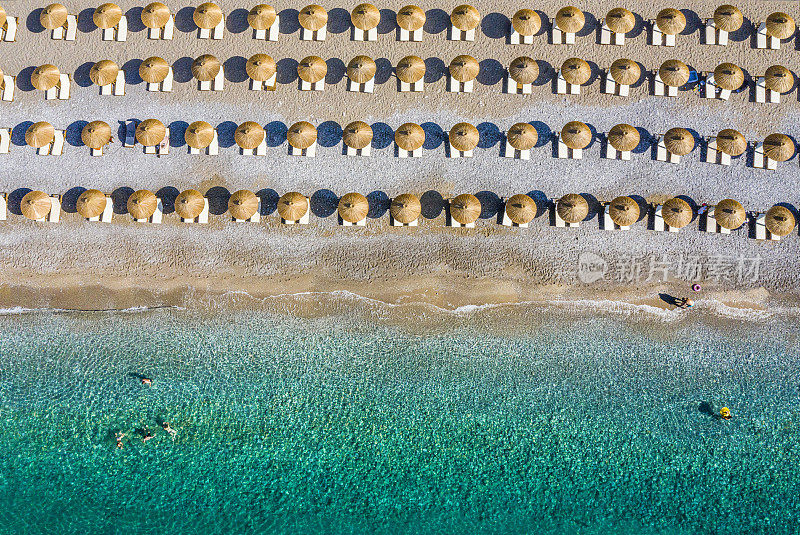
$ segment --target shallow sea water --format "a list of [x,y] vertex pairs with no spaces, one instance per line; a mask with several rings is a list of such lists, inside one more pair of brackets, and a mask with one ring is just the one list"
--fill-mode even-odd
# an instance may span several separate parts
[[[5,533],[466,533],[692,533],[793,533],[800,524],[800,365],[797,322],[775,319],[740,326],[676,325],[651,331],[615,319],[541,314],[533,327],[509,333],[488,328],[479,315],[427,336],[354,314],[306,320],[274,313],[240,311],[203,316],[184,311],[159,310],[150,312],[74,314],[40,313],[0,317],[0,532]],[[734,419],[724,422],[712,416],[724,405],[732,409]],[[179,432],[174,442],[159,426],[165,419]],[[115,448],[114,432],[124,431],[123,449]],[[139,432],[147,427],[156,437],[144,443]],[[152,378],[152,387],[142,386],[137,373]]]

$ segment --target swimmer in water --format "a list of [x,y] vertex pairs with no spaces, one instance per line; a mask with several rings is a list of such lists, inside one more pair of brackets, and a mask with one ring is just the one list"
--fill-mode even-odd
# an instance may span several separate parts
[[172,428],[168,422],[163,422],[162,424],[162,428],[169,434],[172,440],[176,440],[175,439],[177,432],[177,431]]
[[122,448],[123,444],[122,439],[126,436],[124,433],[120,432],[116,432],[115,436],[116,442],[116,447],[118,448]]
[[151,439],[155,437],[146,427],[144,430],[143,428],[143,442],[146,442]]
[[142,385],[147,386],[152,386],[152,380],[146,377],[142,377],[141,380]]
[[727,420],[731,419],[731,412],[729,408],[725,407],[723,407],[720,411],[720,417],[725,420]]

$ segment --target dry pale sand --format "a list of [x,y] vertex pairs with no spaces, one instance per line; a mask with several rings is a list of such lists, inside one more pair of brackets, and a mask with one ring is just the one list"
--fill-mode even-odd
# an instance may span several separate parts
[[[188,287],[215,291],[246,290],[256,295],[343,289],[394,302],[420,300],[453,307],[476,303],[525,301],[542,295],[555,298],[613,296],[647,302],[658,290],[683,292],[687,283],[610,280],[587,285],[575,281],[578,254],[597,251],[612,264],[633,255],[647,263],[653,254],[762,258],[757,281],[702,279],[705,286],[719,292],[720,300],[766,305],[772,295],[796,292],[796,233],[780,243],[757,243],[743,230],[728,236],[704,235],[693,226],[676,236],[647,231],[643,222],[626,234],[600,231],[595,217],[576,232],[550,228],[544,215],[529,229],[504,229],[494,223],[498,197],[532,191],[540,200],[579,190],[603,199],[633,193],[654,202],[679,193],[704,203],[733,195],[749,210],[762,210],[777,202],[795,203],[799,165],[796,157],[772,172],[752,169],[742,156],[730,168],[703,163],[699,147],[678,166],[653,161],[644,144],[630,163],[600,159],[600,142],[593,143],[581,161],[556,160],[544,138],[570,120],[584,120],[600,133],[624,121],[652,134],[683,125],[705,138],[726,127],[738,128],[752,141],[777,130],[800,138],[800,107],[796,88],[777,105],[751,104],[749,90],[733,96],[729,102],[708,101],[689,91],[676,99],[650,98],[646,82],[626,100],[601,94],[597,71],[619,57],[630,57],[650,70],[673,56],[702,71],[731,60],[755,76],[776,62],[795,69],[800,55],[793,40],[778,51],[753,50],[749,37],[752,25],[778,9],[797,17],[796,2],[739,2],[747,22],[726,47],[700,45],[699,18],[710,16],[717,3],[693,1],[687,30],[675,49],[647,46],[640,17],[650,18],[661,8],[642,1],[625,3],[640,19],[625,47],[597,46],[596,21],[618,2],[577,2],[587,13],[587,27],[575,46],[552,46],[541,33],[532,46],[509,46],[504,39],[509,17],[524,4],[474,2],[484,17],[476,43],[449,42],[445,38],[448,13],[455,4],[425,4],[429,19],[423,43],[399,43],[394,39],[392,13],[402,2],[385,3],[377,43],[350,42],[348,8],[328,5],[330,35],[324,44],[299,41],[295,5],[274,4],[281,15],[281,38],[276,44],[253,41],[245,23],[246,6],[221,3],[229,18],[224,41],[198,41],[191,21],[192,7],[170,4],[179,27],[172,42],[149,41],[136,23],[141,8],[123,4],[133,28],[127,43],[104,43],[90,21],[94,2],[69,3],[68,7],[79,16],[81,30],[75,43],[52,41],[38,26],[39,5],[26,0],[4,6],[22,22],[16,43],[0,43],[4,73],[19,74],[15,103],[3,103],[2,126],[14,126],[12,153],[2,157],[1,188],[20,194],[25,187],[77,196],[77,187],[95,187],[115,193],[121,212],[128,188],[198,187],[214,196],[212,211],[223,212],[225,193],[241,188],[262,190],[267,207],[282,193],[292,189],[314,194],[314,223],[308,228],[282,229],[271,214],[262,225],[234,225],[218,214],[208,228],[178,226],[170,215],[162,227],[87,224],[68,212],[58,226],[42,228],[13,215],[0,226],[2,305],[70,303],[90,308],[94,298],[133,304],[186,301]],[[113,124],[125,119],[153,117],[171,123],[174,145],[169,156],[157,158],[115,144],[103,158],[91,158],[78,139],[86,120],[101,119]],[[477,230],[446,230],[437,197],[431,190],[447,195],[481,191],[487,208]],[[423,226],[414,230],[390,230],[382,201],[403,191],[426,193]],[[73,98],[66,102],[48,102],[28,84],[33,66],[49,62],[74,75]],[[543,73],[532,97],[502,94],[503,67],[520,54],[538,58]],[[551,73],[571,55],[593,62],[593,82],[578,96],[563,97],[552,94]],[[502,132],[517,121],[534,122],[543,140],[527,163],[499,158]],[[352,190],[369,193],[373,206],[368,229],[337,229],[332,197]],[[28,121],[47,120],[69,132],[63,157],[40,157],[22,143]],[[87,79],[91,63],[108,57],[125,66],[129,81],[126,97],[100,97]],[[409,53],[427,58],[429,83],[423,95],[398,94],[390,66]],[[147,93],[135,73],[142,58],[157,54],[174,63],[177,83],[172,94]],[[443,74],[450,59],[463,52],[477,57],[482,69],[473,95],[446,93]],[[482,140],[472,160],[447,160],[441,134],[462,119],[479,125]],[[224,93],[200,93],[188,70],[193,57],[209,52],[224,60],[228,79]],[[279,62],[279,89],[274,93],[248,92],[243,64],[255,52],[267,52]],[[181,134],[186,124],[200,118],[218,126],[223,146],[218,157],[188,155]],[[243,120],[257,120],[268,127],[270,145],[267,158],[243,158],[233,146],[232,129]],[[392,130],[405,121],[423,122],[428,134],[425,156],[406,161],[393,157]],[[343,72],[346,61],[358,54],[372,55],[379,65],[375,94],[347,93]],[[319,126],[321,139],[317,159],[288,157],[285,127],[302,118]],[[373,158],[349,158],[342,155],[340,127],[357,118],[374,124]],[[325,93],[297,91],[296,61],[309,54],[321,55],[330,65]],[[22,292],[20,285],[37,288],[92,287],[92,291]],[[545,20],[563,5],[549,1],[535,4]],[[112,298],[98,290],[140,288]],[[742,293],[762,285],[768,293]]]

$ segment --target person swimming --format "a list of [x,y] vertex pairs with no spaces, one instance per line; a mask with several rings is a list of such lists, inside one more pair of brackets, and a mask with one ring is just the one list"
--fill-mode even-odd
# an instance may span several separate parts
[[730,409],[727,407],[723,407],[720,411],[720,417],[725,420],[729,420],[732,417]]
[[147,442],[149,440],[156,437],[155,436],[155,435],[146,428],[145,427],[142,431],[143,442]]
[[141,380],[142,385],[147,386],[152,386],[152,381],[151,379],[146,377],[142,377]]
[[169,423],[170,422],[163,422],[162,424],[162,428],[169,434],[172,440],[176,440],[175,439],[177,432],[177,431],[172,428]]

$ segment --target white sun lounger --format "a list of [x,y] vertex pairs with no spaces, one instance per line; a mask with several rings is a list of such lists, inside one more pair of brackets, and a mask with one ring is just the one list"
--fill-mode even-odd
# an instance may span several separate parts
[[366,217],[359,221],[354,223],[347,221],[343,219],[337,214],[338,223],[342,226],[349,227],[353,226],[362,227],[366,226],[366,224],[367,218]]
[[64,40],[69,41],[75,41],[77,34],[77,16],[71,14],[67,15],[66,26],[66,30]]
[[3,75],[3,79],[4,85],[2,92],[2,101],[9,102],[13,102],[14,98],[15,84],[15,77],[8,75]]
[[221,20],[213,29],[208,29],[198,28],[198,39],[207,39],[220,40],[223,38],[225,23],[225,18],[224,14]]
[[7,220],[7,193],[0,193],[0,220],[4,221]]
[[397,156],[400,158],[414,158],[421,157],[423,151],[422,147],[413,151],[407,151],[401,148],[395,144],[397,152]]
[[755,78],[754,85],[755,95],[754,99],[756,103],[771,103],[773,104],[780,103],[780,93],[766,88],[765,84],[765,80],[763,76]]
[[728,154],[718,150],[716,142],[716,137],[710,137],[708,143],[706,153],[706,162],[716,164],[728,166],[731,165],[731,156]]
[[503,215],[501,223],[504,226],[510,227],[529,228],[529,223],[520,224],[513,222],[509,216],[505,207],[505,203],[507,202],[507,199],[503,199],[504,208],[503,211]]
[[63,152],[65,141],[65,131],[56,129],[54,132],[54,140],[52,144],[52,149],[50,154],[54,156],[59,156],[63,154]]
[[715,207],[711,206],[705,214],[705,231],[709,233],[730,234],[731,230],[720,226],[716,220],[714,216],[715,212]]
[[606,71],[604,75],[605,77],[604,90],[603,92],[607,94],[626,97],[629,96],[630,85],[618,84],[616,83],[609,71]]
[[16,17],[7,16],[5,25],[0,29],[0,40],[8,42],[12,42],[16,40],[16,35],[18,22]]
[[614,32],[606,25],[605,20],[603,20],[600,30],[600,45],[610,45],[623,46],[625,43],[625,34]]
[[658,136],[656,160],[675,164],[679,164],[681,157],[672,153],[668,151],[662,136]]
[[70,98],[71,79],[69,74],[60,74],[60,82],[58,86],[58,100],[66,100]]
[[51,209],[47,216],[37,221],[47,221],[52,223],[56,223],[60,222],[61,204],[61,195],[50,195],[51,205]]
[[150,218],[146,219],[134,219],[135,222],[144,223],[149,222],[155,224],[161,224],[163,217],[163,202],[161,198],[157,198],[157,205],[155,210],[153,214]]
[[533,44],[534,40],[534,35],[524,36],[518,33],[512,26],[508,39],[508,44],[515,45],[522,45],[524,44],[529,45]]
[[174,74],[172,67],[170,65],[166,78],[162,82],[158,83],[147,83],[147,90],[151,92],[171,92],[173,84]]
[[348,91],[353,92],[373,93],[374,89],[374,78],[365,83],[361,84],[348,79]]
[[754,223],[755,229],[755,239],[760,240],[780,241],[780,236],[773,235],[766,227],[766,213],[759,213],[756,218]]
[[316,142],[309,147],[305,149],[299,149],[289,144],[289,155],[296,156],[315,157],[317,144]]
[[530,159],[530,150],[526,150],[522,151],[515,149],[506,139],[503,153],[503,157],[515,159],[528,160]]
[[449,26],[448,39],[452,41],[458,41],[473,42],[475,39],[476,29],[469,30],[463,31],[455,27],[452,24]]
[[90,153],[92,157],[98,157],[103,156],[103,149],[102,147],[98,149],[92,148],[90,148]]
[[759,142],[754,145],[753,152],[753,167],[768,170],[776,170],[778,162],[769,158],[764,154],[763,143]]
[[654,223],[653,230],[663,232],[669,232],[676,233],[681,230],[679,228],[671,227],[664,222],[663,215],[663,205],[658,205],[655,210],[654,219]]
[[613,160],[630,161],[631,157],[631,151],[619,151],[614,148],[610,143],[606,142],[605,147],[605,153],[604,158]]
[[325,26],[319,30],[315,31],[311,31],[301,27],[301,40],[310,41],[325,41],[327,32],[326,30],[327,26]]
[[562,32],[554,23],[551,28],[551,44],[568,44],[570,45],[575,44],[577,34]]
[[323,79],[313,84],[305,81],[301,79],[300,82],[300,91],[324,91],[325,87],[325,82],[324,77]]
[[120,20],[116,27],[103,29],[102,32],[102,41],[112,41],[125,42],[127,39],[127,18],[123,14]]
[[453,146],[448,140],[448,144],[447,157],[450,158],[471,158],[473,155],[473,150],[465,151],[460,151],[453,147]]
[[280,18],[277,14],[274,22],[268,29],[260,30],[253,29],[253,38],[257,40],[274,41],[272,42],[278,41],[279,31],[279,24]]
[[260,91],[264,90],[269,91],[276,91],[276,81],[277,73],[270,78],[266,81],[257,81],[250,78],[250,90],[256,91]]
[[299,220],[286,220],[281,217],[281,223],[288,225],[302,224],[304,225],[309,224],[310,220],[310,202],[307,196],[306,199],[307,207],[306,211],[303,215]]
[[560,228],[579,228],[580,223],[568,223],[562,219],[559,215],[555,203],[552,207],[552,210],[554,226]]
[[369,157],[371,153],[371,149],[370,144],[361,149],[357,149],[344,145],[344,151],[345,155],[350,156],[354,156]]
[[580,94],[580,85],[568,83],[563,77],[561,72],[559,71],[556,84],[557,94],[567,94],[576,95]]
[[716,45],[725,46],[728,42],[728,32],[723,30],[717,29],[713,18],[711,18],[706,20],[704,36],[705,34],[705,44],[710,45]]
[[351,40],[356,41],[377,41],[377,28],[372,28],[366,32],[356,27],[352,27]]
[[467,82],[460,82],[455,79],[448,74],[448,91],[456,93],[472,93],[474,86],[474,79]]
[[398,92],[424,92],[424,80],[422,79],[412,84],[407,83],[402,81],[398,79]]
[[663,33],[658,27],[655,20],[649,20],[650,30],[650,44],[654,46],[663,46],[672,47],[676,46],[676,37],[677,36]]
[[764,49],[779,50],[781,46],[781,40],[777,38],[768,35],[765,22],[761,22],[756,33],[756,49]]
[[557,135],[557,155],[559,159],[582,159],[582,149],[572,149],[567,146],[562,140],[560,136],[561,135]]
[[204,91],[224,91],[224,82],[225,78],[224,73],[224,67],[220,67],[219,72],[213,80],[205,81],[199,81],[198,84],[199,90]]
[[532,94],[533,84],[521,84],[517,82],[512,78],[507,71],[505,78],[506,89],[506,93],[511,94]]
[[11,132],[11,128],[0,128],[0,154],[8,154],[10,149]]
[[617,230],[626,231],[630,230],[631,226],[621,226],[616,224],[613,220],[610,215],[610,204],[605,204],[604,210],[604,214],[602,220],[602,230]]
[[703,96],[707,99],[713,99],[717,98],[724,101],[728,100],[732,92],[729,90],[725,90],[720,88],[715,84],[715,80],[713,72],[708,72],[706,79]]
[[653,95],[658,96],[677,97],[678,93],[678,87],[673,86],[669,86],[664,83],[660,77],[659,73],[655,70],[653,77]]
[[152,40],[172,40],[173,38],[175,24],[174,23],[174,15],[170,14],[169,18],[167,22],[163,28],[150,28],[148,31],[148,38]]
[[423,29],[421,28],[413,32],[400,28],[398,28],[398,33],[397,40],[403,42],[421,42],[423,34]]
[[189,154],[198,155],[202,153],[209,155],[218,155],[219,151],[218,138],[217,130],[215,128],[214,131],[212,141],[209,146],[204,149],[199,149],[189,146]]
[[266,156],[267,146],[266,137],[255,150],[251,149],[241,149],[242,156],[243,155],[253,156],[251,155],[259,156]]
[[452,200],[448,200],[448,207],[446,211],[446,226],[456,228],[475,228],[476,224],[474,222],[466,224],[462,224],[457,221],[451,217],[450,208],[450,204]]

